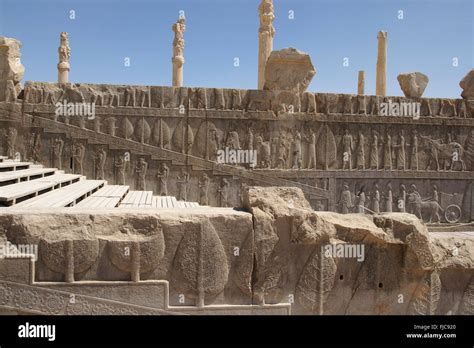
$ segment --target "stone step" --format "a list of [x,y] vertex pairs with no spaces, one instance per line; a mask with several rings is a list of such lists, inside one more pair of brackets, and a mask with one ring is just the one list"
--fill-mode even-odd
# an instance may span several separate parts
[[25,161],[13,159],[7,158],[8,159],[4,159],[1,163],[13,163],[11,162],[18,163],[29,163],[31,168],[36,166],[37,167],[43,167],[43,165],[41,164],[36,164],[33,162],[26,162],[29,160],[23,160]]
[[23,170],[16,171],[12,171],[4,172],[0,173],[0,186],[4,186],[9,184],[18,183],[22,181],[27,181],[36,179],[44,177],[55,174],[58,170],[55,168],[48,168],[44,169],[40,168],[32,168]]
[[182,201],[178,201],[177,204],[178,204],[178,208],[185,209],[189,209],[199,207],[199,204],[195,202]]
[[178,201],[175,196],[154,196],[152,199],[152,203],[151,208],[166,209],[182,209],[199,207],[199,204],[196,202]]
[[76,208],[116,208],[119,204],[129,192],[129,186],[121,185],[107,185],[90,196],[75,205]]
[[152,203],[153,191],[129,191],[119,206],[121,208],[128,208],[147,207],[151,207]]
[[178,206],[178,202],[175,197],[171,196],[154,196],[152,200],[152,208],[159,208],[163,209],[172,208],[177,208]]
[[27,200],[17,204],[16,207],[29,208],[52,208],[72,206],[89,196],[105,185],[107,181],[101,180],[82,180],[72,184]]
[[7,161],[4,161],[0,163],[0,172],[11,171],[27,169],[29,169],[32,164],[33,163],[25,162],[9,161],[11,160]]
[[[0,288],[9,290],[14,294],[27,294],[19,301],[15,300],[14,296],[6,296],[4,301],[0,302],[0,307],[13,308],[18,311],[30,314],[55,315],[110,315],[113,313],[115,315],[178,315],[170,307],[166,301],[165,306],[166,309],[161,309],[139,305],[87,295],[52,289],[46,287],[48,283],[41,283],[41,287],[37,283],[30,285],[0,280]],[[54,299],[58,305],[46,307],[39,299]],[[75,302],[69,301],[74,296]],[[33,294],[36,296],[28,296],[28,294]]]
[[40,164],[31,164],[29,168],[31,169],[32,168],[44,168],[44,165]]
[[81,180],[84,177],[80,175],[70,174],[55,174],[53,175],[15,184],[0,187],[0,205],[4,205],[8,206],[13,205],[20,201],[40,195],[45,193],[71,184]]

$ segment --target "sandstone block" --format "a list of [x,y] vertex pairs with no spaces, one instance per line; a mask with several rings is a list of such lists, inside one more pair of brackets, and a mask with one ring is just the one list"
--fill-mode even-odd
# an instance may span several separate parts
[[466,75],[460,82],[460,87],[464,90],[461,94],[462,97],[466,99],[474,99],[474,69],[471,69]]
[[419,72],[412,72],[410,73],[399,74],[397,78],[399,82],[401,88],[406,97],[411,98],[420,98],[427,86],[430,79],[425,75]]
[[271,53],[267,61],[265,69],[265,81],[264,90],[288,90],[302,93],[306,90],[316,72],[309,55],[294,48],[286,48]]

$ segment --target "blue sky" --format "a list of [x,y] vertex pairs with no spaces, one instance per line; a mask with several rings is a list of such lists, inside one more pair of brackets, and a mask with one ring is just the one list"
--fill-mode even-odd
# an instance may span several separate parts
[[[171,85],[172,26],[181,10],[185,11],[187,22],[184,76],[184,85],[189,86],[257,88],[258,38],[258,0],[24,0],[0,0],[0,35],[16,38],[23,42],[22,61],[26,68],[24,81],[56,81],[57,75],[59,32],[69,31],[72,53],[70,78],[71,82],[154,85]],[[473,40],[474,0],[274,0],[276,12],[274,50],[292,46],[310,54],[317,72],[308,90],[318,92],[357,93],[357,70],[366,70],[366,94],[375,94],[375,68],[377,48],[377,31],[388,30],[388,69],[387,94],[392,95],[403,95],[395,77],[401,72],[420,71],[429,76],[430,82],[425,92],[425,97],[449,97],[458,98],[460,94],[459,81],[473,66],[474,49]],[[130,57],[131,67],[124,67],[125,57]],[[240,67],[234,67],[234,57],[239,57]],[[69,18],[70,10],[75,10],[75,20]],[[343,66],[344,57],[349,58],[349,67]],[[452,63],[455,56],[459,62],[456,68]],[[294,19],[289,19],[289,11],[294,11]],[[399,11],[403,11],[403,19],[398,19]]]

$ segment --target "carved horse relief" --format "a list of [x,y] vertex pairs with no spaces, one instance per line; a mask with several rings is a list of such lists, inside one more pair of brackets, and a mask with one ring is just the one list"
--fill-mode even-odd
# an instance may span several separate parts
[[440,205],[435,201],[423,201],[419,195],[410,192],[407,196],[408,199],[407,206],[410,212],[414,214],[422,220],[422,212],[427,212],[429,217],[429,222],[435,222],[440,223],[440,215],[439,213],[444,211]]
[[[420,137],[423,141],[423,148],[429,157],[428,164],[427,162],[426,170],[429,170],[433,166],[436,171],[445,170],[453,170],[458,169],[465,170],[464,158],[464,150],[461,144],[455,142],[451,142],[446,144],[436,140],[431,139],[428,137],[420,135]],[[456,163],[460,163],[460,167],[456,168]]]

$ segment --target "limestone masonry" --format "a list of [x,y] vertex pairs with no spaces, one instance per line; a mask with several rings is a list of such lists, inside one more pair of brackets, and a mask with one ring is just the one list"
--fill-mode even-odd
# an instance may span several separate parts
[[316,93],[307,89],[313,79],[317,79],[317,61],[295,47],[273,50],[275,12],[272,0],[262,0],[258,10],[258,89],[251,90],[185,86],[184,63],[186,20],[182,15],[172,27],[172,86],[146,86],[73,83],[69,79],[71,51],[75,41],[65,32],[60,33],[57,83],[30,81],[21,84],[25,70],[20,60],[21,43],[17,39],[0,37],[0,261],[0,314],[149,314],[153,315],[194,314],[308,314],[474,314],[474,70],[469,71],[459,84],[463,91],[459,99],[422,97],[430,78],[419,71],[400,73],[397,78],[404,96],[386,96],[388,32],[380,31],[377,36],[376,96],[365,95],[365,71],[359,71],[354,94]]

